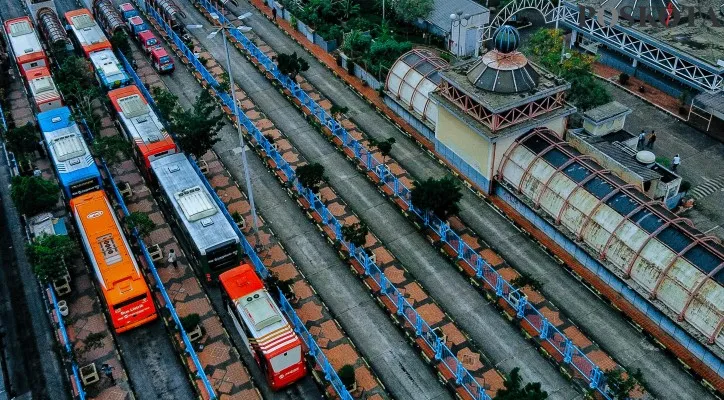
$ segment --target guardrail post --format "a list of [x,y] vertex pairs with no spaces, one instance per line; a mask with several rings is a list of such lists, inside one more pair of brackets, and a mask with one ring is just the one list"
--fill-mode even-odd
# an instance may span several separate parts
[[502,297],[503,295],[503,284],[504,280],[500,274],[497,274],[496,277],[496,294],[498,297]]
[[404,299],[402,294],[398,291],[397,292],[397,312],[396,310],[397,315],[402,315],[404,310]]
[[380,293],[384,295],[387,294],[387,289],[389,282],[385,275],[382,275],[380,282]]
[[359,158],[361,154],[360,148],[362,147],[358,141],[355,141],[353,146],[353,150],[356,157]]
[[372,168],[372,156],[369,150],[368,149],[366,153],[367,157],[366,164],[367,170],[371,170]]
[[550,324],[547,318],[543,317],[539,336],[542,340],[546,340],[548,339],[549,329]]
[[398,197],[399,191],[399,180],[396,178],[398,177],[394,177],[393,183],[394,181],[393,193],[395,197]]
[[482,257],[478,256],[478,257],[476,260],[476,277],[478,278],[482,278],[483,276],[483,269],[484,265]]
[[[447,238],[447,232],[449,228],[449,227],[446,223],[442,223],[439,225],[438,232],[441,241],[446,242]],[[428,216],[428,214],[425,215]]]
[[517,310],[517,317],[519,318],[523,318],[525,314],[525,309],[527,305],[527,298],[523,295],[522,294],[518,301]]
[[[369,276],[371,271],[371,266],[372,262],[370,257],[365,251],[362,252],[363,256],[363,260],[364,272],[366,276]],[[383,274],[383,278],[386,279],[384,276]]]
[[461,385],[463,381],[464,373],[465,369],[459,360],[456,359],[456,369],[455,373],[456,377],[456,383],[457,385]]
[[573,344],[571,340],[567,338],[566,338],[564,344],[565,342],[564,359],[564,363],[568,364],[571,363],[572,359],[573,349]]
[[589,387],[592,389],[597,389],[599,385],[602,374],[602,372],[599,367],[595,366],[591,372],[590,379]]
[[442,359],[442,354],[443,344],[442,339],[438,336],[436,334],[435,351],[435,359],[439,361]]
[[459,238],[458,247],[458,254],[457,258],[460,259],[464,258],[464,250],[465,242],[461,239],[463,238]]
[[334,229],[335,237],[338,240],[342,240],[341,226],[339,222],[335,219]]
[[416,334],[417,336],[421,336],[422,334],[422,319],[420,315],[418,313],[416,316]]

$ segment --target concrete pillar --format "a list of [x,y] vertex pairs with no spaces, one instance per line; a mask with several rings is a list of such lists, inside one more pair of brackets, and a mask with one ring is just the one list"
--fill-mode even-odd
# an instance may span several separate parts
[[569,48],[573,48],[573,47],[576,42],[577,36],[577,32],[576,30],[572,30],[571,36],[569,44]]
[[632,63],[632,67],[636,68],[638,64],[638,60],[635,58],[634,58]]

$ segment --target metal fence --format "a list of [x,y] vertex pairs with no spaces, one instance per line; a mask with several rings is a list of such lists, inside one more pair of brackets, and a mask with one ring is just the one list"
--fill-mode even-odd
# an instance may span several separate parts
[[[47,289],[50,294],[54,310],[56,314],[61,335],[64,349],[68,354],[72,354],[72,350],[67,332],[54,290],[52,284],[48,284]],[[86,395],[81,382],[79,370],[76,361],[71,358],[71,367],[75,384],[78,391],[78,398],[81,400],[86,400]]]
[[[387,166],[350,135],[344,127],[313,99],[294,81],[277,69],[276,64],[249,39],[236,29],[229,32],[244,48],[254,58],[316,118],[318,122],[340,140],[345,148],[350,149],[359,163],[379,178],[380,182],[392,191],[392,196],[400,199],[426,226],[430,228],[448,245],[454,250],[458,258],[476,271],[476,278],[517,311],[518,318],[525,319],[535,330],[540,339],[549,343],[561,357],[564,364],[569,365],[585,379],[591,389],[597,389],[604,398],[612,398],[605,383],[603,370],[587,357],[583,351],[547,320],[545,316],[530,303],[520,290],[508,282],[450,228],[448,224],[432,214],[416,208],[411,201],[411,189],[390,172]],[[321,201],[311,192],[297,183],[296,188],[309,202],[313,210],[319,214],[323,223],[330,226],[334,231],[338,240],[350,249],[350,253],[365,267],[365,273],[373,278],[389,299],[398,305],[398,314],[403,315],[410,324],[415,327],[418,336],[424,338],[428,345],[435,349],[439,360],[454,359],[453,367],[447,362],[443,363],[456,378],[457,383],[462,385],[474,398],[487,398],[483,388],[472,377],[452,353],[399,293],[396,287],[389,282],[379,268],[369,260],[364,252],[358,252],[343,240],[341,233],[341,225]],[[241,115],[243,124],[256,140],[275,161],[278,169],[284,171],[290,181],[294,180],[294,171],[272,147],[265,137],[256,129],[251,121]],[[208,0],[198,0],[209,12],[219,15],[222,23],[228,23],[227,19]],[[233,106],[229,97],[222,93],[222,98],[227,105]]]
[[[280,306],[293,326],[296,333],[300,335],[316,363],[324,373],[324,379],[329,382],[342,400],[352,400],[352,396],[342,382],[334,368],[329,361],[290,304],[286,298],[280,293]],[[218,83],[214,78],[172,29],[160,16],[156,11],[148,7],[147,14],[157,21],[173,42],[184,54],[205,80],[227,106],[234,110],[233,102],[229,94],[217,92]],[[268,277],[270,273],[258,255],[254,247],[249,243],[244,234],[240,231],[225,207],[208,181],[193,160],[188,158],[207,189],[211,193],[214,200],[241,240],[242,246],[259,276],[263,279]],[[149,92],[143,88],[142,92],[149,102],[155,107],[155,103]],[[248,130],[248,125],[254,126],[243,113],[238,113]],[[140,81],[136,73],[131,69],[135,81]],[[257,129],[258,136],[264,137]],[[125,57],[121,56],[126,63]]]

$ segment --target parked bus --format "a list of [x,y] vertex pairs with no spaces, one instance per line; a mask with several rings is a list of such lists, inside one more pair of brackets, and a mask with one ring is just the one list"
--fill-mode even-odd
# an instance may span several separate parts
[[39,67],[27,70],[27,75],[28,85],[35,104],[37,108],[40,112],[56,109],[63,106],[63,102],[60,94],[47,67]]
[[219,207],[184,153],[169,155],[151,162],[151,168],[162,194],[162,203],[173,212],[175,222],[183,234],[183,238],[198,266],[208,282],[212,281],[222,272],[239,264],[242,252],[240,241],[229,220]]
[[21,17],[5,21],[4,26],[10,46],[14,54],[16,63],[19,70],[23,77],[26,77],[28,70],[39,67],[47,67],[48,60],[37,35],[30,18],[28,17]]
[[76,123],[72,118],[69,107],[62,107],[52,110],[39,113],[37,117],[49,157],[53,164],[62,187],[64,195],[68,199],[93,191],[101,189],[102,181],[100,173]]
[[99,190],[71,199],[70,205],[81,236],[84,248],[91,262],[101,289],[105,303],[108,308],[113,327],[118,334],[155,320],[157,316],[151,293],[143,277],[113,210],[104,192]]
[[123,88],[110,91],[108,95],[117,114],[117,120],[128,138],[135,144],[135,153],[139,160],[143,171],[150,177],[150,163],[154,160],[177,152],[177,148],[173,140],[169,135],[156,114],[150,107],[141,92],[134,84]]
[[72,38],[82,50],[85,56],[89,58],[91,53],[106,49],[112,49],[111,45],[100,26],[96,22],[88,9],[79,9],[71,11],[65,13],[65,17],[72,33]]
[[301,341],[267,291],[251,265],[244,264],[219,275],[219,279],[223,289],[222,294],[227,310],[232,317],[235,326],[257,363],[264,372],[269,385],[274,391],[288,386],[301,379],[306,375],[306,368]]

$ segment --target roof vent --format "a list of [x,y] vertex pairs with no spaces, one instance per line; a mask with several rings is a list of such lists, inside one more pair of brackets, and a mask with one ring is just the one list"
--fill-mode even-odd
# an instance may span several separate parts
[[638,152],[635,157],[636,159],[639,163],[647,165],[655,163],[656,157],[654,153],[650,151],[643,150]]
[[61,121],[63,119],[59,116],[55,117],[54,116],[51,120],[51,122],[56,123]]

